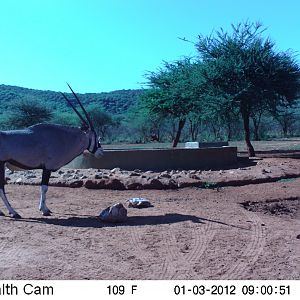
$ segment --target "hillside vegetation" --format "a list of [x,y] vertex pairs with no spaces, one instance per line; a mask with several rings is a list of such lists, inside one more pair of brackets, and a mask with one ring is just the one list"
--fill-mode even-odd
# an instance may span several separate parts
[[[5,85],[1,84],[0,87],[0,102],[1,108],[0,113],[7,113],[16,101],[29,100],[42,103],[48,107],[63,112],[69,112],[70,110],[67,106],[65,101],[59,92],[49,91],[50,90],[45,91],[20,87],[16,86]],[[78,94],[84,105],[97,105],[107,112],[113,114],[121,114],[127,111],[129,107],[135,104],[142,90],[118,90],[110,92]],[[68,93],[64,93],[70,98],[72,98],[72,94]]]
[[[107,143],[147,143],[152,140],[171,143],[175,136],[177,128],[176,118],[151,116],[138,105],[140,97],[144,90],[120,90],[106,93],[94,93],[78,94],[85,106],[93,117],[98,126],[96,126],[103,141]],[[25,114],[28,103],[32,106],[41,105],[39,109],[35,108],[32,110],[40,113],[42,109],[48,109],[43,118],[39,115],[39,122],[43,121],[77,126],[81,125],[79,119],[65,101],[59,92],[39,90],[7,85],[0,85],[0,129],[3,130],[26,127],[32,123],[36,123],[34,116]],[[184,129],[181,138],[181,142],[192,140],[205,141],[234,140],[239,140],[243,138],[242,123],[240,119],[234,120],[232,137],[228,137],[228,130],[223,122],[217,116],[205,117],[199,114],[199,120],[196,124],[192,118]],[[260,122],[258,139],[254,135],[254,127],[251,123],[252,132],[254,140],[268,139],[300,135],[300,110],[299,105],[289,110],[280,124],[273,116],[263,114]],[[72,94],[66,93],[67,97],[72,98]],[[283,129],[288,130],[286,134]]]

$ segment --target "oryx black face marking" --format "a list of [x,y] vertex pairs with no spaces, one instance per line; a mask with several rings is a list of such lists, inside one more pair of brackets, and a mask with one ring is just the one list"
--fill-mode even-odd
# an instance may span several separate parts
[[[76,100],[80,106],[85,116],[84,118],[68,98],[64,95],[64,97],[81,120],[83,124],[82,129],[73,127],[53,124],[37,124],[21,130],[0,131],[0,195],[10,215],[18,219],[20,216],[11,206],[6,196],[4,187],[5,183],[5,163],[7,162],[15,166],[25,169],[42,169],[43,171],[41,182],[41,192],[39,209],[42,211],[43,215],[50,215],[50,211],[46,205],[46,193],[48,189],[48,185],[51,172],[57,170],[71,161],[87,149],[97,157],[102,156],[102,149],[90,118],[78,97],[69,85]],[[0,209],[0,216],[4,214]]]

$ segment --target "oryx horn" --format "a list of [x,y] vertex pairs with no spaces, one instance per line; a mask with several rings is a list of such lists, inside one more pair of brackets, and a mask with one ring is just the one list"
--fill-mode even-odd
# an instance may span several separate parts
[[78,116],[80,118],[84,125],[89,126],[89,125],[79,112],[72,103],[65,95],[65,94],[61,92],[61,93],[64,98],[72,108],[74,111]]
[[86,117],[91,129],[94,130],[94,127],[89,115],[88,114],[82,104],[78,97],[69,84],[67,82],[67,84],[72,92],[77,101],[78,102]]

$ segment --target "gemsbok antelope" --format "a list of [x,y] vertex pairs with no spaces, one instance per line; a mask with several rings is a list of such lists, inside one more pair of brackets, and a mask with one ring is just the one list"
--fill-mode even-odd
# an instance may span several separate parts
[[[52,124],[36,124],[25,129],[17,130],[0,131],[0,195],[10,215],[14,218],[22,218],[12,207],[9,202],[5,193],[5,163],[25,169],[42,169],[42,177],[41,181],[39,209],[44,216],[49,216],[51,212],[46,205],[46,194],[51,173],[59,169],[87,150],[98,158],[104,154],[90,117],[84,108],[78,97],[68,83],[69,87],[87,119],[84,118],[69,99],[62,93],[63,96],[83,123],[81,128]],[[0,216],[5,215],[0,209]]]

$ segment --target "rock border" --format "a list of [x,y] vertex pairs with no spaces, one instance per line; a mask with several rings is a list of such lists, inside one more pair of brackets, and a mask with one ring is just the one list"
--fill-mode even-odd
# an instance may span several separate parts
[[[111,170],[103,169],[70,169],[64,168],[52,173],[49,184],[51,186],[76,188],[83,187],[90,189],[134,190],[149,189],[155,189],[159,190],[166,189],[175,189],[188,187],[211,188],[215,188],[227,186],[237,186],[273,182],[283,179],[295,178],[300,177],[300,160],[283,158],[266,158],[262,159],[252,160],[250,165],[223,170],[169,170],[162,172],[143,171],[139,170],[129,171],[116,168]],[[17,171],[6,170],[6,179],[8,184],[31,185],[40,185],[41,175],[41,170]]]

